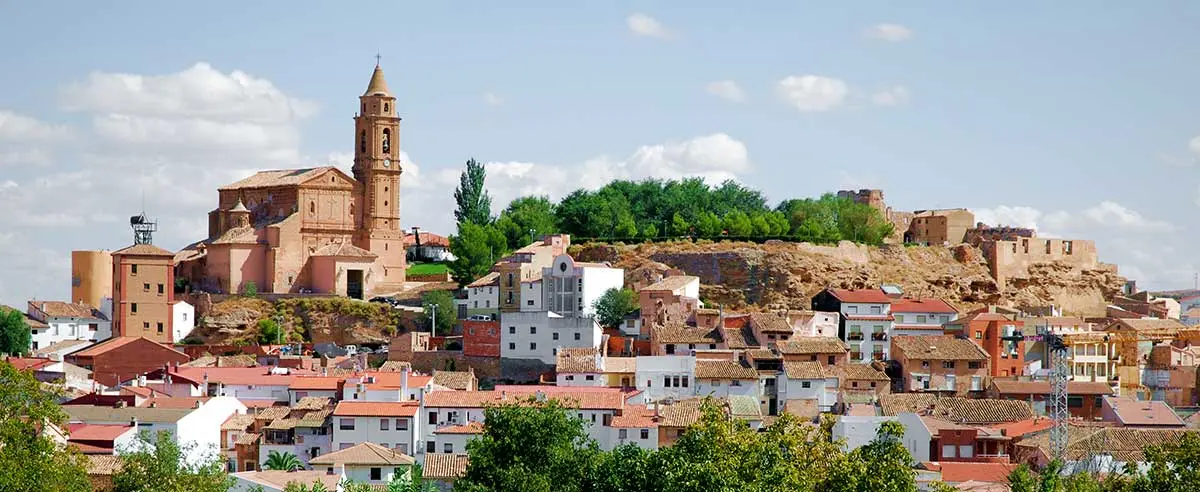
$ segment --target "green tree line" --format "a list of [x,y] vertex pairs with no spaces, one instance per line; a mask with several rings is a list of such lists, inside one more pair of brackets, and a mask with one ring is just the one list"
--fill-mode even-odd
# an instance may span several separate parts
[[699,178],[672,180],[649,179],[641,181],[615,180],[596,190],[578,189],[555,203],[545,196],[526,196],[515,199],[493,217],[491,210],[491,199],[486,190],[486,169],[472,158],[467,163],[454,194],[456,201],[457,234],[451,237],[451,251],[458,258],[451,266],[452,275],[463,285],[487,273],[495,262],[510,252],[526,245],[545,234],[566,233],[578,238],[603,240],[728,239],[750,240],[771,238],[824,243],[832,243],[842,240],[878,245],[893,233],[893,226],[877,209],[828,193],[818,198],[788,199],[771,208],[762,193],[731,180],[712,187]]

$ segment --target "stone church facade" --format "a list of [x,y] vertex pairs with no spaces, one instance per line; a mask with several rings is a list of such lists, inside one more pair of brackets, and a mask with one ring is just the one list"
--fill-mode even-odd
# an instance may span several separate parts
[[405,281],[405,251],[400,220],[399,194],[401,171],[398,142],[400,118],[380,67],[376,66],[366,92],[360,98],[360,111],[355,117],[355,157],[351,176],[334,167],[262,171],[244,179],[218,188],[218,206],[208,214],[208,238],[190,245],[175,255],[177,276],[186,279],[195,289],[222,292],[244,292],[251,281],[260,293],[328,293],[359,298],[397,288]]

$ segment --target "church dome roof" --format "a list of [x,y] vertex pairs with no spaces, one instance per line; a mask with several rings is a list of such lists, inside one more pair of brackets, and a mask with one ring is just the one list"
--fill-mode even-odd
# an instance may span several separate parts
[[385,80],[382,69],[377,63],[367,88],[364,94],[365,96],[374,95],[390,95],[390,93]]

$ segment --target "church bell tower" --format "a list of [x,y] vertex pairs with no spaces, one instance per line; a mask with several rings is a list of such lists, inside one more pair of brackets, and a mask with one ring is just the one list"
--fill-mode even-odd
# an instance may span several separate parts
[[356,219],[357,228],[356,245],[377,255],[379,267],[374,273],[383,277],[373,279],[375,284],[397,284],[405,281],[405,250],[403,244],[403,231],[400,224],[399,185],[402,172],[399,160],[399,120],[394,98],[389,91],[381,68],[377,62],[366,91],[360,98],[360,110],[355,119],[355,157],[352,170],[360,190],[358,200],[361,213]]

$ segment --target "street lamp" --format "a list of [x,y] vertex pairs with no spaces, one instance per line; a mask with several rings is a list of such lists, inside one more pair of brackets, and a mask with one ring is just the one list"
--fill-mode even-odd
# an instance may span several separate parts
[[429,304],[429,308],[433,309],[432,310],[431,319],[431,335],[436,336],[436,316],[438,304]]

